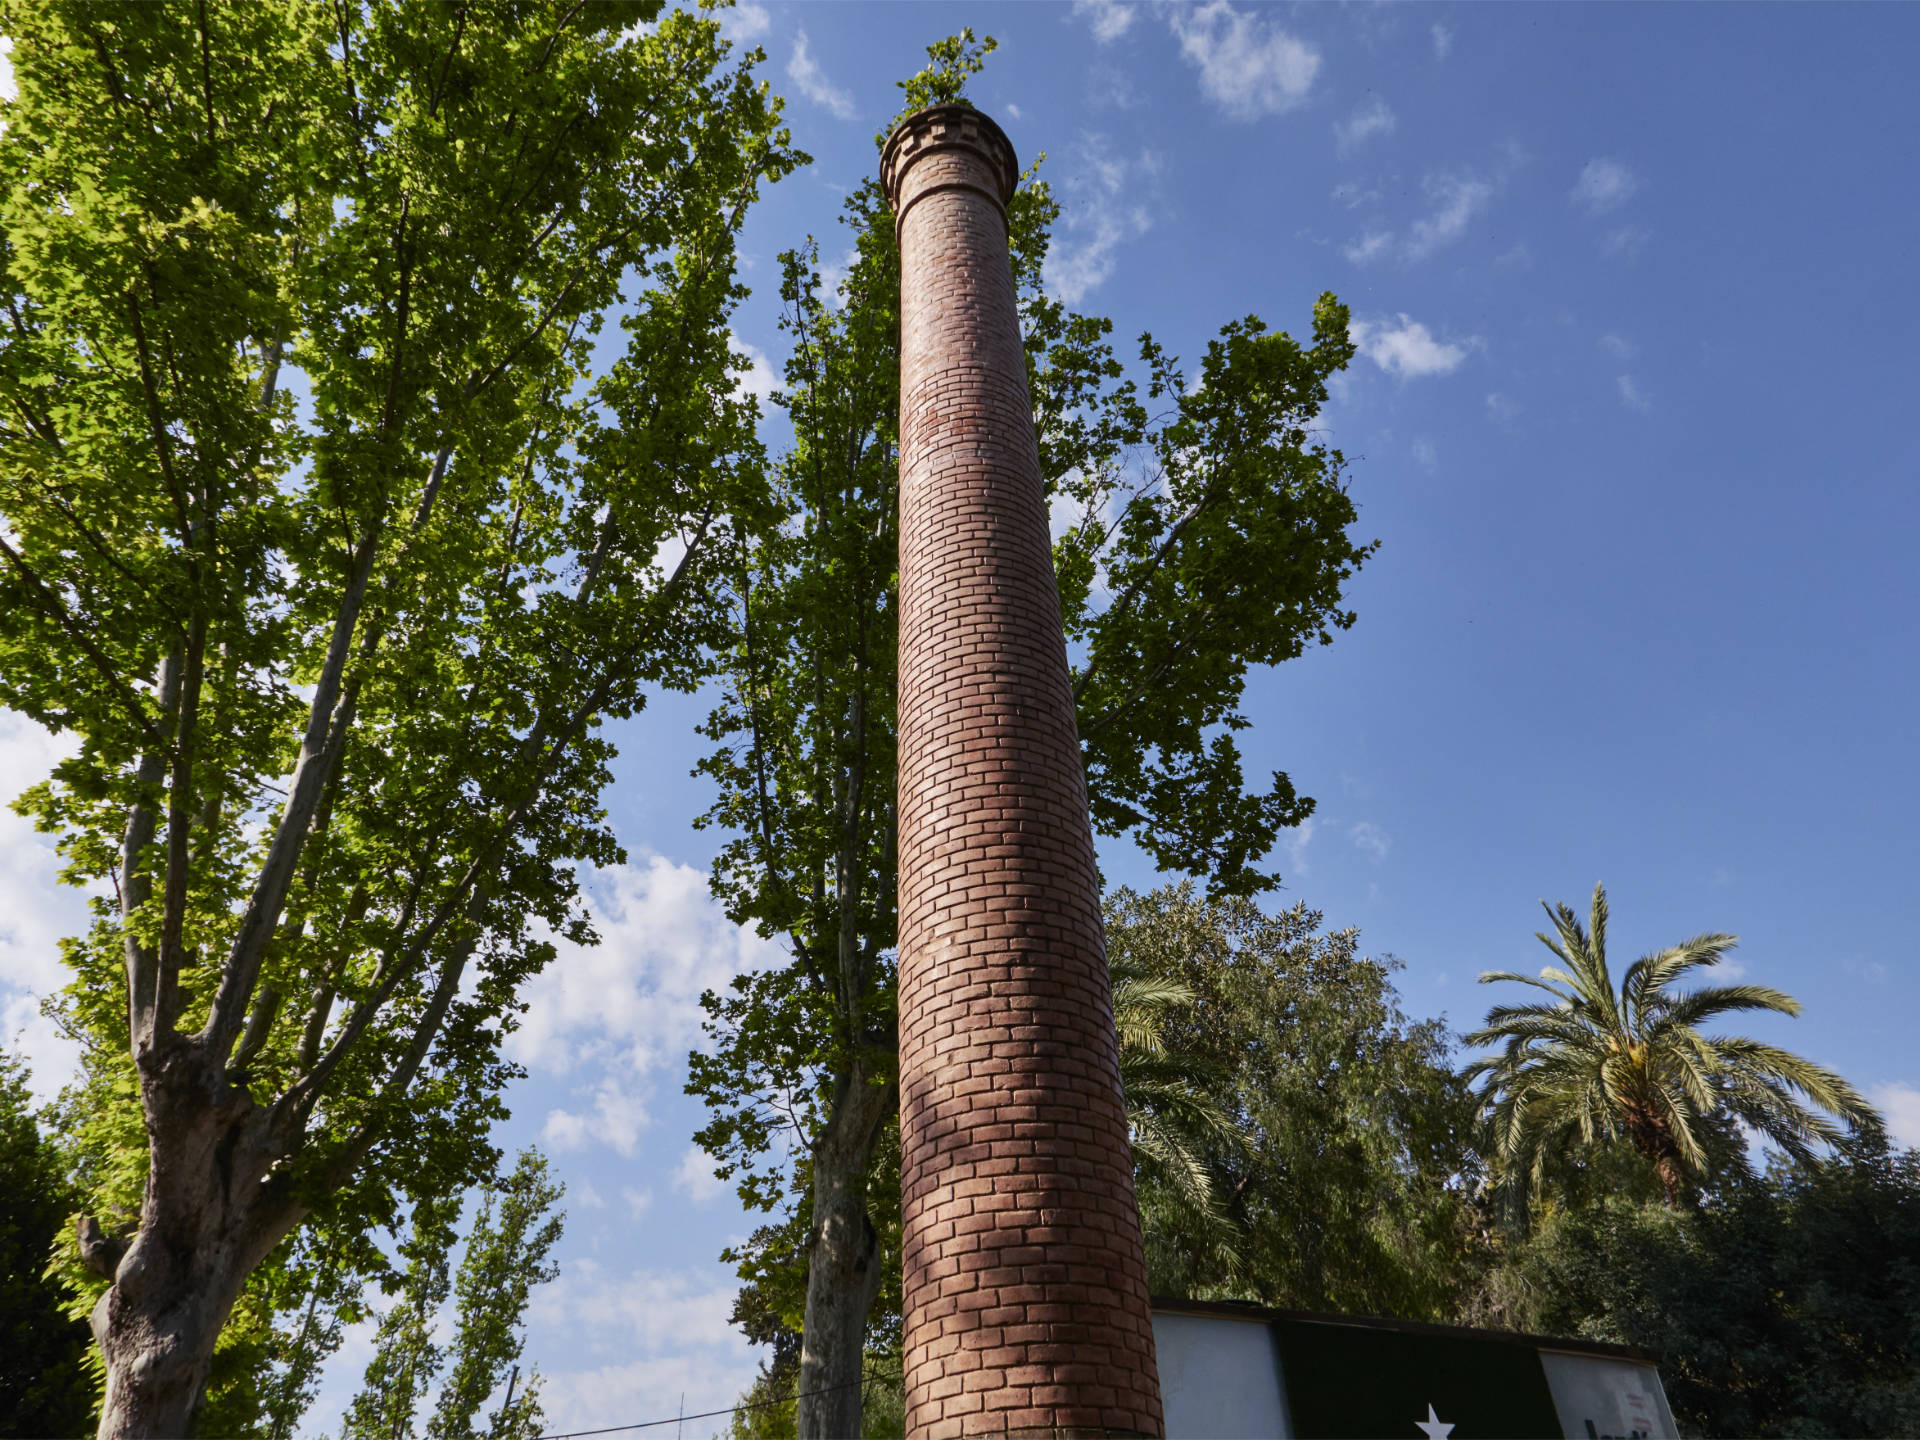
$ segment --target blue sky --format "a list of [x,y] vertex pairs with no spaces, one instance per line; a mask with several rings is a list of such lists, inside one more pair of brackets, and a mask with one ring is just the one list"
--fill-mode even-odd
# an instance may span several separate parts
[[[1584,904],[1596,880],[1610,887],[1617,961],[1706,929],[1738,932],[1743,973],[1801,997],[1805,1016],[1751,1028],[1840,1069],[1883,1102],[1900,1136],[1920,1144],[1920,1067],[1909,1038],[1920,1004],[1904,902],[1920,838],[1915,573],[1920,212],[1913,185],[1920,107],[1906,70],[1920,43],[1913,7],[1260,7],[1206,6],[743,6],[728,26],[758,45],[812,167],[776,187],[750,223],[740,344],[778,370],[776,253],[813,232],[829,259],[845,248],[835,216],[928,42],[968,23],[1001,43],[972,93],[1053,182],[1066,207],[1049,281],[1076,305],[1193,357],[1223,322],[1250,313],[1300,333],[1323,289],[1352,306],[1363,351],[1326,416],[1378,555],[1351,591],[1357,627],[1249,687],[1251,768],[1285,768],[1320,810],[1282,851],[1286,890],[1400,959],[1406,1009],[1469,1026],[1494,996],[1473,984],[1480,969],[1538,966],[1539,898]],[[688,1149],[701,1112],[680,1093],[699,991],[767,954],[713,912],[703,877],[717,838],[689,827],[708,795],[691,777],[700,700],[665,700],[628,728],[610,804],[633,863],[597,880],[604,946],[566,956],[536,989],[506,1146],[541,1140],[571,1189],[563,1276],[538,1300],[528,1357],[548,1374],[549,1417],[568,1428],[625,1423],[730,1403],[755,1363],[725,1324],[733,1283],[715,1252],[752,1225]],[[47,853],[10,814],[0,823],[0,1004],[51,1080],[63,1056],[29,997],[58,980],[46,957],[78,906],[47,898]],[[10,790],[44,772],[46,740],[0,716],[0,762]],[[342,1354],[308,1433],[330,1426],[369,1354],[362,1334]],[[1108,847],[1108,877],[1140,886],[1156,878],[1135,851]]]

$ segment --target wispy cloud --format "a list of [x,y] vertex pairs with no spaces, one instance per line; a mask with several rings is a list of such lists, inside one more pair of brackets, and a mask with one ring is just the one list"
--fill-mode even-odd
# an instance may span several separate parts
[[603,943],[588,948],[557,939],[558,957],[526,990],[528,1009],[506,1044],[508,1056],[543,1077],[575,1076],[574,1100],[547,1115],[542,1136],[556,1151],[605,1146],[630,1157],[653,1122],[648,1107],[656,1077],[701,1040],[699,996],[707,989],[724,990],[734,976],[780,957],[777,947],[727,920],[709,894],[705,872],[655,856],[643,865],[624,865],[594,872],[586,885],[592,919]]
[[802,30],[796,33],[794,48],[787,67],[788,76],[807,99],[821,106],[840,119],[852,119],[855,112],[851,93],[831,82],[811,55],[806,31]]
[[1436,206],[1431,213],[1415,221],[1410,231],[1406,252],[1410,259],[1424,259],[1436,250],[1461,238],[1474,218],[1488,205],[1496,192],[1493,182],[1472,176],[1450,175],[1429,176],[1422,184]]
[[1609,331],[1600,337],[1598,343],[1601,348],[1614,358],[1623,361],[1630,361],[1638,355],[1638,347],[1630,340],[1616,332]]
[[1356,264],[1366,264],[1384,256],[1393,249],[1394,239],[1392,232],[1384,230],[1367,230],[1344,246],[1342,252],[1348,260]]
[[1609,230],[1600,240],[1601,253],[1608,258],[1629,259],[1639,254],[1651,237],[1652,231],[1640,226],[1626,225]]
[[1381,197],[1378,189],[1356,181],[1350,181],[1337,184],[1330,193],[1330,198],[1345,209],[1352,210],[1378,201]]
[[1920,1148],[1920,1089],[1908,1083],[1897,1081],[1870,1087],[1869,1097],[1885,1116],[1889,1136],[1901,1147]]
[[1465,360],[1468,351],[1464,346],[1436,339],[1424,324],[1403,313],[1389,321],[1357,320],[1351,323],[1350,334],[1359,352],[1384,371],[1401,379],[1411,379],[1451,373]]
[[1622,374],[1617,378],[1616,385],[1621,402],[1628,408],[1640,412],[1646,412],[1652,410],[1652,400],[1632,374]]
[[1136,7],[1124,0],[1074,0],[1072,13],[1086,20],[1097,43],[1106,44],[1118,39],[1130,29],[1137,15]]
[[1371,856],[1376,863],[1384,861],[1391,848],[1391,838],[1383,828],[1371,822],[1362,821],[1354,825],[1349,832],[1349,838],[1358,849]]
[[40,1002],[63,988],[73,978],[60,959],[60,938],[84,933],[88,925],[85,893],[58,883],[62,864],[51,842],[8,805],[22,789],[45,778],[55,764],[79,748],[70,737],[56,737],[26,717],[0,709],[0,819],[0,1045],[27,1060],[35,1102],[46,1103],[76,1075],[79,1047],[40,1012]]
[[711,1158],[697,1146],[689,1146],[684,1152],[674,1174],[673,1181],[674,1188],[684,1194],[696,1205],[705,1205],[720,1195],[726,1188],[726,1183],[715,1175]]
[[1444,61],[1449,55],[1454,45],[1454,33],[1449,27],[1441,23],[1435,23],[1431,28],[1431,39],[1436,60]]
[[1170,7],[1167,19],[1185,58],[1199,69],[1201,92],[1231,118],[1245,122],[1290,110],[1305,102],[1321,64],[1320,52],[1257,13],[1236,11],[1227,0],[1210,0],[1205,5]]
[[752,41],[765,35],[770,28],[771,18],[765,6],[750,0],[738,0],[735,4],[718,9],[712,12],[727,38],[737,41]]
[[1519,402],[1502,392],[1492,392],[1486,396],[1485,405],[1489,419],[1496,424],[1504,426],[1512,424],[1518,418],[1523,408]]
[[1376,95],[1362,102],[1347,119],[1335,124],[1334,131],[1338,151],[1343,154],[1349,153],[1372,138],[1393,133],[1396,125],[1394,113],[1382,98]]
[[[740,1286],[730,1269],[711,1264],[678,1270],[610,1269],[588,1255],[570,1257],[557,1280],[534,1290],[529,1309],[532,1326],[547,1343],[542,1367],[549,1386],[542,1396],[551,1430],[591,1429],[699,1408],[695,1397],[735,1395],[752,1383],[756,1359],[729,1317]],[[689,1422],[687,1434],[708,1434]]]
[[1063,218],[1045,262],[1044,278],[1050,293],[1072,305],[1107,279],[1116,264],[1116,251],[1123,241],[1145,233],[1152,224],[1151,197],[1159,164],[1145,151],[1131,160],[1115,153],[1104,135],[1088,134],[1075,149],[1072,168],[1063,181]]
[[1385,229],[1370,228],[1343,247],[1344,256],[1358,265],[1394,256],[1409,262],[1424,260],[1438,250],[1463,238],[1474,219],[1489,205],[1499,188],[1494,180],[1468,173],[1446,173],[1428,175],[1421,184],[1433,208],[1411,224],[1404,239]]
[[1306,854],[1317,827],[1317,822],[1310,818],[1282,836],[1282,843],[1287,853],[1292,872],[1297,875],[1304,875],[1310,872]]
[[1627,165],[1616,159],[1596,156],[1585,164],[1570,193],[1570,200],[1591,214],[1609,213],[1622,205],[1641,188],[1641,181]]
[[730,330],[728,334],[729,349],[737,359],[744,362],[744,368],[737,371],[733,392],[739,396],[752,396],[765,409],[779,383],[779,378],[773,370],[764,351],[744,340]]

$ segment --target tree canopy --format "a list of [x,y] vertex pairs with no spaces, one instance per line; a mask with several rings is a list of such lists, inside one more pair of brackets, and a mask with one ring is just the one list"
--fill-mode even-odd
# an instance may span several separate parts
[[[760,185],[795,164],[772,99],[708,17],[647,3],[177,7],[56,1],[0,11],[18,86],[0,150],[0,700],[80,744],[20,806],[58,839],[69,882],[101,888],[92,932],[69,943],[66,1021],[87,1040],[88,1102],[74,1108],[89,1210],[78,1244],[108,1373],[105,1432],[178,1431],[204,1384],[214,1335],[261,1262],[317,1211],[353,1228],[393,1219],[401,1192],[452,1191],[485,1176],[519,985],[552,954],[547,931],[590,940],[573,867],[620,857],[599,801],[612,751],[601,724],[637,713],[651,686],[695,684],[716,623],[708,578],[717,537],[762,508],[754,404],[736,391],[725,321],[736,299],[733,238]],[[624,336],[610,346],[599,332],[617,307]]]
[[1837,1142],[1845,1131],[1821,1110],[1851,1124],[1872,1117],[1871,1107],[1840,1075],[1777,1046],[1742,1036],[1706,1034],[1700,1026],[1725,1014],[1756,1011],[1798,1015],[1800,1003],[1775,988],[1748,983],[1702,987],[1682,994],[1672,987],[1692,973],[1718,965],[1738,939],[1723,933],[1704,934],[1642,957],[1629,966],[1615,991],[1606,956],[1608,909],[1604,886],[1595,887],[1587,929],[1566,904],[1546,907],[1556,933],[1537,937],[1562,962],[1533,977],[1507,971],[1483,973],[1481,983],[1514,982],[1547,992],[1552,1000],[1493,1007],[1483,1027],[1464,1037],[1469,1046],[1504,1046],[1497,1054],[1473,1062],[1466,1073],[1482,1080],[1489,1152],[1515,1183],[1539,1184],[1554,1153],[1573,1142],[1588,1148],[1621,1137],[1654,1166],[1671,1201],[1708,1169],[1709,1128],[1716,1117],[1738,1120],[1805,1161],[1816,1144]]
[[1107,934],[1114,965],[1170,980],[1193,998],[1190,1006],[1169,1010],[1161,1025],[1167,1044],[1206,1076],[1202,1094],[1225,1112],[1226,1127],[1195,1133],[1191,1144],[1236,1236],[1227,1252],[1175,1184],[1146,1166],[1139,1174],[1150,1283],[1159,1294],[1252,1300],[1284,1308],[1340,1311],[1439,1321],[1453,1319],[1475,1280],[1479,1258],[1470,1203],[1479,1176],[1472,1097],[1453,1069],[1450,1038],[1441,1022],[1407,1020],[1391,984],[1392,963],[1362,956],[1355,930],[1322,931],[1322,916],[1301,903],[1272,915],[1241,897],[1206,898],[1187,882],[1143,895],[1122,889],[1108,901]]

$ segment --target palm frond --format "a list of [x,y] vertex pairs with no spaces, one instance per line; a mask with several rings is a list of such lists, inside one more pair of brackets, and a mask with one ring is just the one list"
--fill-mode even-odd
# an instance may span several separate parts
[[1655,1013],[1659,1023],[1669,1026],[1691,1028],[1716,1015],[1739,1011],[1769,1011],[1794,1016],[1801,1014],[1802,1006],[1795,998],[1773,987],[1747,984],[1712,986],[1664,1000]]

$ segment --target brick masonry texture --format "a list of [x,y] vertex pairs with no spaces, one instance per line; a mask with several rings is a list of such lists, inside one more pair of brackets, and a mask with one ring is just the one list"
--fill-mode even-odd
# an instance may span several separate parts
[[1012,146],[991,119],[967,107],[937,106],[907,118],[888,141],[881,173],[899,225],[902,262],[899,947],[906,1422],[909,1435],[1162,1435],[1162,1414],[1099,907],[1098,882],[1010,267],[1004,209],[1018,176]]

